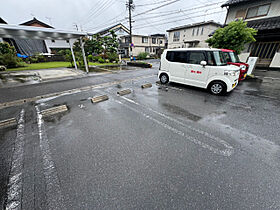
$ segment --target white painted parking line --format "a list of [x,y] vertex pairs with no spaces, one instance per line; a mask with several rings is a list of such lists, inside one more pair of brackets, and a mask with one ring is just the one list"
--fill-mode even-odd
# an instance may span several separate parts
[[14,148],[12,159],[11,169],[9,175],[9,179],[7,193],[7,198],[5,208],[7,210],[17,209],[21,209],[22,186],[22,182],[23,160],[25,133],[25,119],[24,121],[25,112],[23,109],[20,113],[20,115],[17,128],[17,133]]
[[[183,124],[175,119],[165,115],[159,112],[157,112],[147,107],[148,109],[156,114],[160,115],[160,116],[168,119],[171,120],[176,123],[180,124],[209,138],[210,138],[218,143],[222,144],[225,148],[224,150],[219,149],[211,146],[201,141],[189,136],[182,131],[156,119],[147,114],[144,113],[124,103],[119,100],[114,100],[115,102],[127,107],[129,109],[133,111],[142,115],[148,119],[169,130],[176,134],[181,136],[185,138],[193,143],[202,147],[216,154],[222,155],[227,157],[232,155],[234,151],[233,148],[224,141],[211,135],[204,131],[199,130],[190,126]],[[141,106],[140,104],[130,99],[123,97],[125,100],[136,105]]]
[[43,159],[43,165],[44,175],[46,183],[46,192],[48,207],[48,209],[66,209],[62,192],[58,176],[52,156],[52,154],[50,150],[49,142],[45,129],[43,117],[40,111],[38,106],[36,106],[37,117],[37,121],[39,133],[39,138],[40,142],[39,144]]

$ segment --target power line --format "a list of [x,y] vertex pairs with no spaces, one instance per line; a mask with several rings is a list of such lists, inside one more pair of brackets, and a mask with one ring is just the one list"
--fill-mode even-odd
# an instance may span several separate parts
[[162,1],[151,3],[144,4],[140,5],[136,5],[136,7],[140,7],[154,5],[168,2],[172,1],[174,0],[165,0],[163,1]]
[[99,8],[96,10],[92,11],[91,15],[87,18],[88,20],[81,25],[85,25],[91,22],[92,21],[94,20],[90,18],[94,15],[95,15],[95,19],[97,17],[108,8],[114,4],[115,2],[116,4],[115,0],[112,4],[112,0],[106,0],[108,1],[104,1],[100,8]]
[[[185,20],[189,18],[182,18],[184,19],[172,20],[174,21],[163,22],[159,24],[155,24],[145,25],[139,27],[135,27],[135,29],[140,29],[142,28],[155,26],[162,25],[170,23],[172,23]],[[219,12],[215,12],[207,14],[204,14],[208,16],[209,15],[220,13],[224,12],[225,11],[221,11]],[[202,16],[200,15],[196,15],[198,16],[191,16],[191,18],[200,17]]]
[[179,12],[184,12],[196,10],[200,9],[204,9],[205,7],[209,7],[214,6],[220,3],[222,3],[225,1],[221,1],[221,2],[209,4],[202,6],[195,7],[186,9],[182,9],[169,11],[163,12],[154,13],[150,13],[150,15],[155,15],[153,16],[148,16],[144,18],[134,20],[136,21],[140,21],[144,19],[154,18],[156,17],[160,17],[164,16],[173,15]]
[[[154,19],[168,16],[177,15],[179,13],[183,13],[187,11],[200,10],[205,8],[201,7],[198,7],[200,8],[194,8],[182,10],[179,10],[175,12],[170,12],[163,15],[157,15],[144,18],[138,19],[134,20],[138,22],[148,19]],[[193,14],[201,11],[195,11],[197,12],[190,13],[187,15]],[[217,9],[215,8],[210,8],[212,9],[208,9],[210,10]],[[171,16],[170,18],[172,18]]]
[[136,17],[150,12],[161,8],[172,4],[177,2],[181,0],[174,0],[174,1],[164,4],[154,8],[148,10],[137,14],[132,17]]
[[106,20],[106,23],[101,24],[97,26],[87,28],[88,30],[92,30],[97,29],[103,27],[109,26],[114,24],[118,22],[120,23],[126,20],[126,18],[116,20],[116,19],[124,14],[125,15],[124,13],[126,12],[124,11],[120,13],[116,16],[108,20]]

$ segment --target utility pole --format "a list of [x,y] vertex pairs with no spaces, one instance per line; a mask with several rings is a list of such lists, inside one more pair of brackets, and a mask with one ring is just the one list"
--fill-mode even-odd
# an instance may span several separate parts
[[130,59],[131,61],[132,57],[132,17],[131,13],[134,8],[133,0],[128,0],[127,6],[129,10],[129,37],[130,35],[129,42],[130,47],[129,45],[130,53],[129,51]]

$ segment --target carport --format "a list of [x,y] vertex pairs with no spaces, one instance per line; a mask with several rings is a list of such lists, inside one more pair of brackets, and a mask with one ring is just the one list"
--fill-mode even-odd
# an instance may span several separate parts
[[71,44],[70,39],[80,40],[80,43],[84,60],[86,70],[87,74],[89,71],[87,63],[87,61],[84,49],[84,44],[82,40],[82,38],[88,36],[89,34],[85,32],[71,31],[60,30],[56,29],[26,26],[10,25],[4,24],[0,24],[0,38],[16,38],[21,39],[54,40],[64,40],[69,41],[69,43],[71,50],[76,71],[77,69],[77,65],[73,49],[73,45]]

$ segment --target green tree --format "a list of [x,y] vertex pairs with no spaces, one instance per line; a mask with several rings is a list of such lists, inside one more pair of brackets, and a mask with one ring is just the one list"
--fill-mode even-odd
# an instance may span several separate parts
[[247,27],[247,23],[242,20],[238,20],[230,23],[225,27],[224,28],[220,28],[214,33],[213,37],[212,37],[205,41],[209,44],[210,47],[225,49],[230,49],[235,50],[239,55],[244,49],[244,45],[250,43],[254,42],[257,40],[253,37],[257,34],[257,30],[250,28]]
[[21,61],[16,55],[16,51],[14,47],[9,45],[7,42],[3,42],[5,43],[0,43],[0,65],[3,65],[7,67],[8,68],[13,68],[21,66]]

